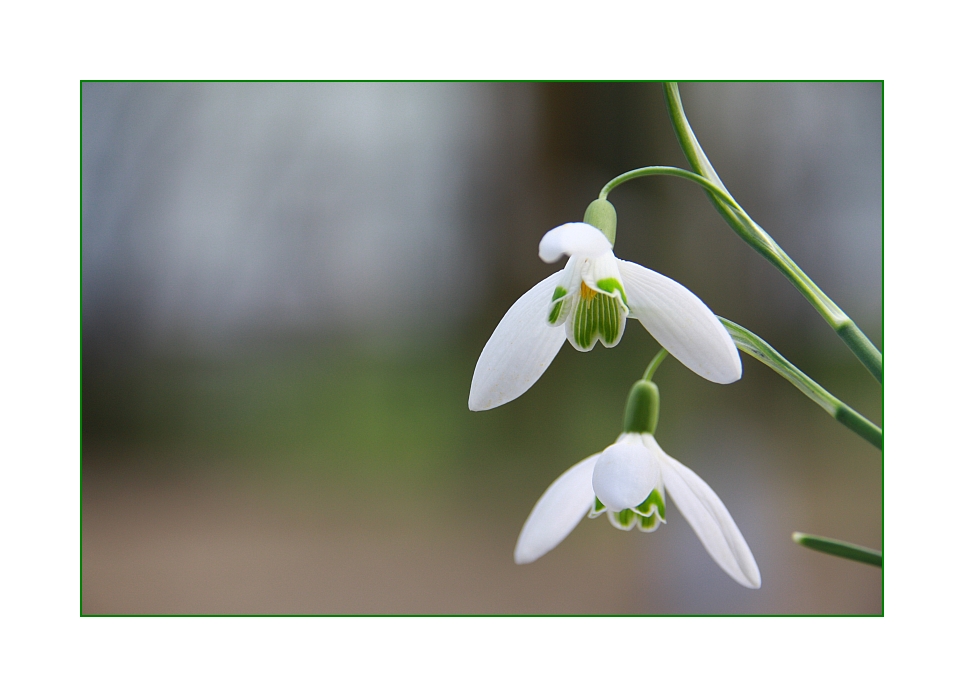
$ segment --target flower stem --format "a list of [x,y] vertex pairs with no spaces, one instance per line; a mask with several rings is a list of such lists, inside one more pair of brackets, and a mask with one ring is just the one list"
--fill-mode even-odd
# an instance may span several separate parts
[[746,329],[720,316],[721,321],[740,350],[762,362],[788,381],[842,424],[879,449],[882,449],[882,430],[849,406],[834,396],[795,366],[758,336]]
[[792,536],[793,541],[802,546],[818,551],[848,559],[882,567],[882,552],[847,542],[798,532],[794,532]]
[[798,290],[815,308],[877,380],[882,383],[882,354],[854,323],[793,261],[756,222],[751,219],[731,197],[703,151],[686,117],[676,83],[668,82],[663,85],[673,127],[685,156],[695,171],[708,179],[722,192],[705,187],[707,194],[719,213],[734,231],[787,277]]
[[651,381],[655,373],[659,366],[669,353],[663,347],[653,358],[647,367],[642,378],[645,381]]

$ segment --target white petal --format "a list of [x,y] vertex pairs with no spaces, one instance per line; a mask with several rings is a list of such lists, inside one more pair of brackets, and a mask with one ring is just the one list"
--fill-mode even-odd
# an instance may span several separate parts
[[541,557],[565,539],[588,512],[595,500],[592,484],[592,473],[599,454],[597,453],[571,467],[553,482],[537,502],[522,528],[514,553],[514,559],[517,564],[529,563]]
[[474,372],[469,397],[469,408],[474,411],[486,410],[499,406],[519,397],[543,374],[566,340],[565,328],[561,326],[552,327],[546,322],[553,290],[562,279],[561,271],[545,279],[528,291],[513,304],[498,325],[482,351]]
[[611,253],[612,246],[604,234],[596,228],[585,223],[567,223],[553,229],[546,233],[540,242],[539,249],[539,257],[548,264],[557,261],[563,254],[571,256],[579,255],[589,257],[594,257],[607,253]]
[[[607,292],[599,288],[598,283],[604,279],[615,279],[622,284],[621,276],[616,258],[611,251],[588,260],[583,270],[582,279],[589,287],[599,292]],[[622,296],[618,291],[614,291],[607,294],[613,294],[621,300]]]
[[745,540],[723,503],[711,488],[694,472],[663,452],[650,434],[644,434],[643,439],[656,455],[662,467],[661,471],[665,487],[682,515],[690,524],[710,555],[722,569],[741,585],[750,588],[759,588],[761,584],[760,573],[754,558]]
[[623,434],[617,442],[603,451],[593,473],[592,484],[596,496],[608,508],[614,511],[619,511],[637,506],[646,499],[659,482],[659,465],[655,458],[644,445],[640,434]]
[[690,369],[710,381],[725,384],[738,380],[742,374],[742,364],[735,344],[722,324],[708,307],[695,295],[680,284],[658,273],[633,263],[617,259],[631,312],[663,347]]

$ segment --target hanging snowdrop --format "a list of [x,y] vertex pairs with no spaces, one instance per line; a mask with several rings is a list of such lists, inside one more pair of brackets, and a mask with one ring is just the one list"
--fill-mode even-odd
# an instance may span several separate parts
[[739,380],[743,371],[735,343],[715,315],[697,296],[675,281],[642,266],[616,258],[612,250],[616,224],[616,212],[608,201],[598,198],[587,210],[585,223],[567,223],[547,232],[540,242],[539,256],[549,264],[568,254],[567,265],[529,290],[508,310],[483,349],[473,374],[468,407],[474,411],[489,410],[519,397],[542,375],[567,339],[579,351],[590,351],[599,340],[605,347],[614,347],[622,337],[627,317],[638,319],[656,340],[684,365],[708,380],[724,384]]
[[660,448],[653,435],[658,417],[659,399],[657,386],[645,378],[634,385],[627,403],[624,430],[614,444],[574,465],[554,481],[538,501],[523,526],[514,553],[516,564],[532,563],[561,543],[584,517],[594,518],[606,513],[612,525],[622,530],[638,529],[650,533],[666,522],[665,500],[667,492],[715,562],[738,583],[749,588],[760,588],[761,577],[752,553],[724,504],[706,482]]

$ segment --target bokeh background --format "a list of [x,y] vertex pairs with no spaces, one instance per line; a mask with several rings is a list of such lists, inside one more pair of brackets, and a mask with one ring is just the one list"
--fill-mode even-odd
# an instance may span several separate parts
[[[604,518],[584,521],[558,548],[530,566],[513,565],[514,541],[532,506],[556,475],[617,437],[626,392],[659,347],[635,321],[617,347],[579,354],[567,344],[541,380],[521,398],[492,412],[470,413],[465,403],[476,358],[499,318],[519,295],[557,268],[538,261],[537,242],[549,228],[581,217],[605,181],[628,169],[653,164],[687,166],[672,133],[659,83],[398,83],[92,83],[82,85],[83,435],[82,492],[82,607],[84,614],[357,613],[880,613],[883,607],[881,570],[804,550],[790,542],[795,529],[881,548],[882,457],[766,368],[744,356],[744,379],[726,387],[702,381],[670,358],[657,374],[663,399],[658,437],[664,449],[700,474],[724,500],[756,556],[764,580],[761,590],[744,590],[715,565],[671,503],[668,523],[652,535],[616,531]],[[692,125],[729,190],[798,263],[881,345],[882,91],[880,83],[685,83],[680,90]],[[880,423],[881,390],[803,298],[728,229],[696,186],[684,181],[652,178],[626,184],[610,196],[620,216],[616,253],[686,284],[717,312],[757,332],[835,394]]]

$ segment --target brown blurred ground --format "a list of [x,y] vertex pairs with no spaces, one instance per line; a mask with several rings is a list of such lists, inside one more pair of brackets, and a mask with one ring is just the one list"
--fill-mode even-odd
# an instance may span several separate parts
[[[168,408],[184,415],[188,404],[206,414],[210,424],[203,438],[184,423],[181,436],[118,449],[85,444],[83,494],[83,611],[88,614],[569,613],[880,613],[881,570],[802,550],[789,540],[795,530],[836,536],[879,548],[881,484],[878,454],[797,393],[756,364],[748,364],[741,384],[705,387],[677,364],[662,369],[663,412],[658,436],[665,449],[702,475],[725,501],[756,555],[765,582],[759,591],[742,589],[715,566],[671,503],[668,523],[652,535],[616,531],[604,519],[584,521],[556,550],[529,566],[514,566],[511,554],[521,524],[543,489],[570,464],[607,444],[618,432],[620,364],[632,365],[629,347],[603,355],[611,365],[585,365],[585,356],[567,350],[524,404],[506,405],[504,415],[468,413],[457,387],[458,366],[452,366],[450,386],[442,362],[426,374],[421,360],[396,372],[429,382],[424,389],[437,399],[421,404],[409,401],[405,414],[382,421],[376,399],[346,405],[332,376],[326,383],[305,368],[300,379],[345,408],[358,429],[350,432],[291,397],[280,407],[314,421],[315,444],[299,452],[291,446],[263,447],[294,427],[283,411],[274,425],[245,420],[237,411],[264,399],[239,396],[240,387],[221,373],[202,381],[194,369],[187,384],[207,383],[207,397],[196,394]],[[453,412],[445,427],[458,435],[445,446],[446,434],[404,441],[424,423],[431,432],[434,413]],[[545,432],[525,425],[527,407],[562,429],[561,437],[546,445],[538,442]],[[580,405],[574,398],[586,388],[570,378],[580,363],[597,382],[595,397]],[[358,380],[385,370],[349,363],[336,372],[343,381],[354,365]],[[696,382],[698,404],[690,404],[680,386]],[[165,401],[161,389],[154,387],[155,410]]]

